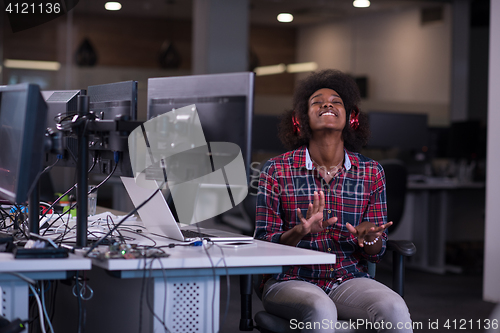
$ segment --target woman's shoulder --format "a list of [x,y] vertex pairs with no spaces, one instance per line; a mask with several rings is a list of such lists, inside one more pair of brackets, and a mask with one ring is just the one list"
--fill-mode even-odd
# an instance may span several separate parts
[[377,161],[358,152],[354,152],[346,150],[347,154],[349,155],[350,159],[356,161],[359,166],[368,167],[376,169],[381,170],[383,169],[381,164]]
[[301,147],[294,150],[288,151],[276,156],[271,158],[264,162],[263,169],[271,170],[278,169],[289,168],[294,167],[295,164],[300,164],[300,161],[305,160],[305,147]]
[[303,157],[305,160],[305,146],[296,149],[285,152],[277,156],[270,158],[267,162],[274,164],[283,164],[283,163],[287,164],[292,163],[296,160],[301,160]]

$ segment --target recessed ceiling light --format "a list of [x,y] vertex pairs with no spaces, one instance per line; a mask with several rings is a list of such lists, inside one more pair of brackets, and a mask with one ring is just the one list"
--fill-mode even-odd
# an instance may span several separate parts
[[353,2],[353,6],[359,8],[366,8],[370,6],[370,1],[368,0],[354,0]]
[[277,65],[264,66],[256,67],[254,70],[257,76],[269,75],[278,74],[284,73],[286,70],[286,65],[284,64],[279,64]]
[[315,71],[318,67],[317,63],[315,62],[303,62],[305,63],[301,63],[289,64],[287,67],[287,72],[290,73],[295,73],[304,72]]
[[37,70],[58,71],[61,66],[59,62],[51,61],[44,61],[26,60],[8,59],[4,59],[4,66],[7,68],[26,69]]
[[289,13],[281,13],[277,16],[277,20],[280,22],[284,22],[282,23],[288,22],[292,22],[293,20],[293,15]]
[[120,10],[122,7],[122,5],[118,2],[108,2],[105,4],[105,8],[106,10],[115,11]]

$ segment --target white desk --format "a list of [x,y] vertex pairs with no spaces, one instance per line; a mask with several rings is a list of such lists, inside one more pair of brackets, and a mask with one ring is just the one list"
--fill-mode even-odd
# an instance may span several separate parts
[[408,190],[443,190],[466,189],[482,189],[486,186],[484,182],[460,182],[456,180],[443,180],[435,179],[435,181],[431,177],[429,181],[423,182],[408,182]]
[[472,190],[476,191],[473,195],[478,195],[485,188],[485,184],[481,182],[461,182],[450,180],[431,179],[426,182],[408,182],[408,193],[406,199],[406,208],[401,223],[401,228],[397,230],[393,235],[389,229],[389,236],[394,239],[411,239],[417,248],[417,253],[407,261],[407,266],[435,273],[442,274],[449,270],[459,272],[458,267],[453,267],[446,264],[446,254],[447,228],[451,226],[450,221],[450,214],[453,207],[451,197],[452,191],[463,190]]
[[2,303],[1,314],[9,320],[19,318],[25,320],[29,318],[29,290],[28,283],[12,273],[18,273],[34,280],[60,280],[69,278],[68,273],[72,271],[91,270],[91,260],[70,254],[69,258],[45,259],[15,259],[12,253],[0,253],[0,293],[2,296]]
[[[196,332],[217,332],[219,325],[219,279],[221,275],[236,275],[278,273],[282,271],[282,267],[289,265],[335,263],[335,255],[297,248],[261,241],[255,241],[252,245],[236,248],[223,247],[223,256],[219,247],[213,246],[208,249],[214,268],[202,247],[178,247],[166,250],[170,257],[161,259],[148,260],[147,268],[152,262],[152,271],[148,270],[154,278],[154,311],[161,318],[165,315],[167,326],[171,332],[184,331],[186,327]],[[93,265],[100,267],[120,278],[142,278],[144,274],[144,259],[127,260],[123,259],[114,259],[102,261],[93,259]],[[153,325],[153,332],[165,332],[162,324],[155,317]]]

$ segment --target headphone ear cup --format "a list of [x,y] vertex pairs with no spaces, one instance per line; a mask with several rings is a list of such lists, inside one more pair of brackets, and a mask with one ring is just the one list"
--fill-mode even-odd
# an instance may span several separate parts
[[350,126],[355,130],[357,130],[359,126],[359,111],[358,107],[355,106],[351,112],[350,117]]
[[300,135],[300,124],[296,116],[294,115],[293,114],[292,119],[294,130],[294,134]]

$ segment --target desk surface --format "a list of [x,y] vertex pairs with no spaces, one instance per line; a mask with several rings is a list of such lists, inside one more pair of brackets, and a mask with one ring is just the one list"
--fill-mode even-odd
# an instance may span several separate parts
[[[282,266],[290,265],[335,263],[335,255],[321,252],[277,244],[263,241],[255,240],[254,243],[234,248],[229,246],[213,245],[207,249],[210,259],[202,246],[180,247],[165,250],[169,257],[157,259],[147,259],[147,269],[183,270],[219,268],[220,274],[225,274],[225,268],[231,269],[234,274],[243,274],[245,270],[259,267],[259,271],[263,273],[280,272]],[[128,271],[144,269],[145,263],[143,259],[110,259],[102,261],[97,259],[93,259],[94,265],[110,271]],[[234,271],[236,267],[244,270]],[[271,269],[262,271],[266,267]]]
[[457,180],[449,179],[448,180],[444,179],[439,179],[429,178],[428,180],[421,182],[410,181],[407,185],[408,190],[435,190],[458,189],[480,189],[485,188],[485,182],[461,182]]
[[91,270],[91,260],[71,253],[68,258],[51,258],[29,259],[15,259],[12,253],[0,253],[0,273],[15,272],[19,273],[40,272],[66,271],[85,270]]
[[[174,271],[207,269],[218,268],[217,274],[226,275],[226,268],[231,270],[230,274],[276,273],[281,272],[282,266],[314,264],[335,264],[336,255],[268,242],[256,240],[252,244],[235,247],[220,245],[213,245],[208,248],[209,258],[204,248],[200,246],[180,246],[173,248],[163,248],[169,256],[165,258],[147,259],[146,264],[148,269]],[[104,260],[92,259],[93,265],[109,271],[142,271],[145,265],[144,259],[110,259]],[[147,235],[155,240],[158,246],[179,242],[152,235]],[[125,225],[142,225],[141,220],[125,222]]]

